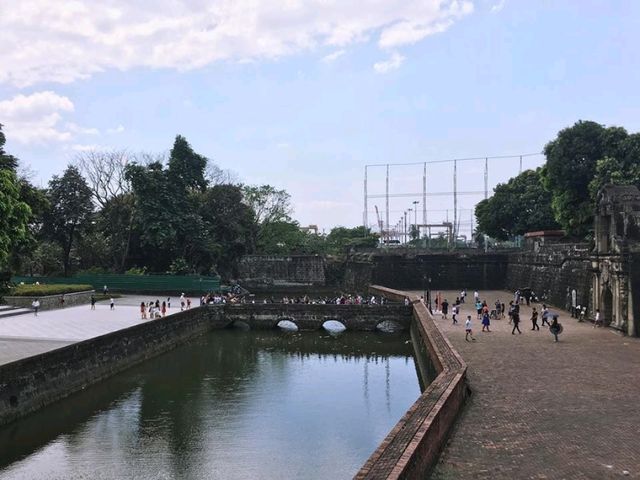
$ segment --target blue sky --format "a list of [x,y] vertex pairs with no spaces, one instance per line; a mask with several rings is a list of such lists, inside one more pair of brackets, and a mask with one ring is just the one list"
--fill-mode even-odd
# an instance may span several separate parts
[[[0,119],[8,138],[7,149],[35,171],[35,182],[45,184],[52,174],[60,173],[80,150],[125,148],[132,152],[163,152],[170,148],[175,134],[185,135],[195,149],[250,184],[268,183],[291,192],[296,220],[325,228],[362,223],[363,171],[366,163],[418,162],[454,158],[537,152],[561,129],[583,118],[640,131],[640,28],[640,2],[630,1],[484,1],[383,1],[336,2],[268,1],[162,1],[130,7],[124,0],[102,1],[100,9],[87,2],[60,0],[53,11],[46,0],[26,0],[12,11],[0,5],[0,27],[8,40],[0,45]],[[422,167],[392,167],[391,192],[421,191]],[[483,163],[469,162],[458,166],[458,188],[463,191],[483,190]],[[452,189],[451,164],[429,165],[428,192],[444,192]],[[517,158],[490,162],[489,186],[518,173]],[[441,221],[453,215],[450,195],[428,198],[429,221]],[[459,202],[465,230],[471,222],[471,208],[482,196],[462,196]],[[393,224],[411,204],[413,198],[392,199],[390,219]],[[383,169],[370,170],[370,193],[384,192]],[[541,165],[542,156],[526,158],[524,168]],[[384,199],[375,199],[374,203],[384,210]]]

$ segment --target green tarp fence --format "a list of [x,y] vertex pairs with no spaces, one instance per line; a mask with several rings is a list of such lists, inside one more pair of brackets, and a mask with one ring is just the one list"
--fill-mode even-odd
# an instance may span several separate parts
[[12,277],[11,281],[17,284],[21,283],[30,284],[37,282],[41,284],[89,284],[98,292],[102,292],[104,285],[108,287],[109,291],[120,292],[163,292],[179,294],[183,292],[196,293],[202,293],[220,290],[220,277],[214,277],[199,276],[147,275],[104,274],[81,274],[70,277],[54,277],[20,276]]

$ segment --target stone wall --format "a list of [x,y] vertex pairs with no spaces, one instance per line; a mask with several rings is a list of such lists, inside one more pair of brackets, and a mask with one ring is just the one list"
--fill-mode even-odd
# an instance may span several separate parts
[[[46,310],[62,308],[60,300],[63,295],[59,294],[58,295],[42,296],[4,296],[3,298],[6,303],[15,307],[30,308],[33,301],[38,298],[40,302],[40,310]],[[95,290],[64,294],[64,307],[86,304],[90,304],[91,295],[95,294]]]
[[585,243],[560,243],[541,247],[537,250],[527,250],[509,255],[505,285],[507,289],[514,291],[520,288],[530,287],[539,296],[546,292],[548,303],[563,308],[571,307],[570,292],[575,288],[577,295],[577,304],[590,306],[591,298],[591,282],[592,278],[589,245]]
[[166,351],[213,328],[225,326],[221,307],[196,308],[67,346],[62,348],[0,366],[0,426],[16,419],[134,365]]
[[254,290],[267,289],[280,289],[284,287],[325,286],[325,260],[323,256],[317,255],[292,255],[288,256],[264,255],[251,255],[242,257],[239,263],[239,281],[242,285]]
[[419,254],[374,254],[365,259],[361,257],[354,257],[348,261],[345,276],[345,286],[357,290],[364,288],[370,284],[384,285],[391,288],[417,290],[428,288],[428,278],[431,278],[431,290],[438,290],[468,288],[466,289],[503,289],[507,269],[508,255],[504,253],[467,252]]
[[372,292],[398,301],[406,296],[410,299],[413,307],[415,338],[424,344],[437,375],[383,441],[356,475],[355,479],[425,479],[444,446],[452,428],[469,395],[469,391],[466,381],[466,364],[442,332],[425,306],[417,296],[408,295],[404,292],[373,285]]

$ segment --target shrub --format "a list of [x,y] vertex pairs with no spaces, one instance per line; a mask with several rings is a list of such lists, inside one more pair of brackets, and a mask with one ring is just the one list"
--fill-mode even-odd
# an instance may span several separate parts
[[9,290],[8,295],[17,296],[38,296],[57,295],[92,290],[94,289],[91,285],[71,284],[42,284],[38,285],[34,284],[26,284],[22,285],[17,285]]

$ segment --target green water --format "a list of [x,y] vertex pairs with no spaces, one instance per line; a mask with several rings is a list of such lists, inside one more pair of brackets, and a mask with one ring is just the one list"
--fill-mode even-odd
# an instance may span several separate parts
[[420,393],[409,336],[377,333],[344,333],[336,337],[323,333],[249,332],[214,331],[160,357],[151,360],[0,430],[0,479],[275,479],[351,478]]

